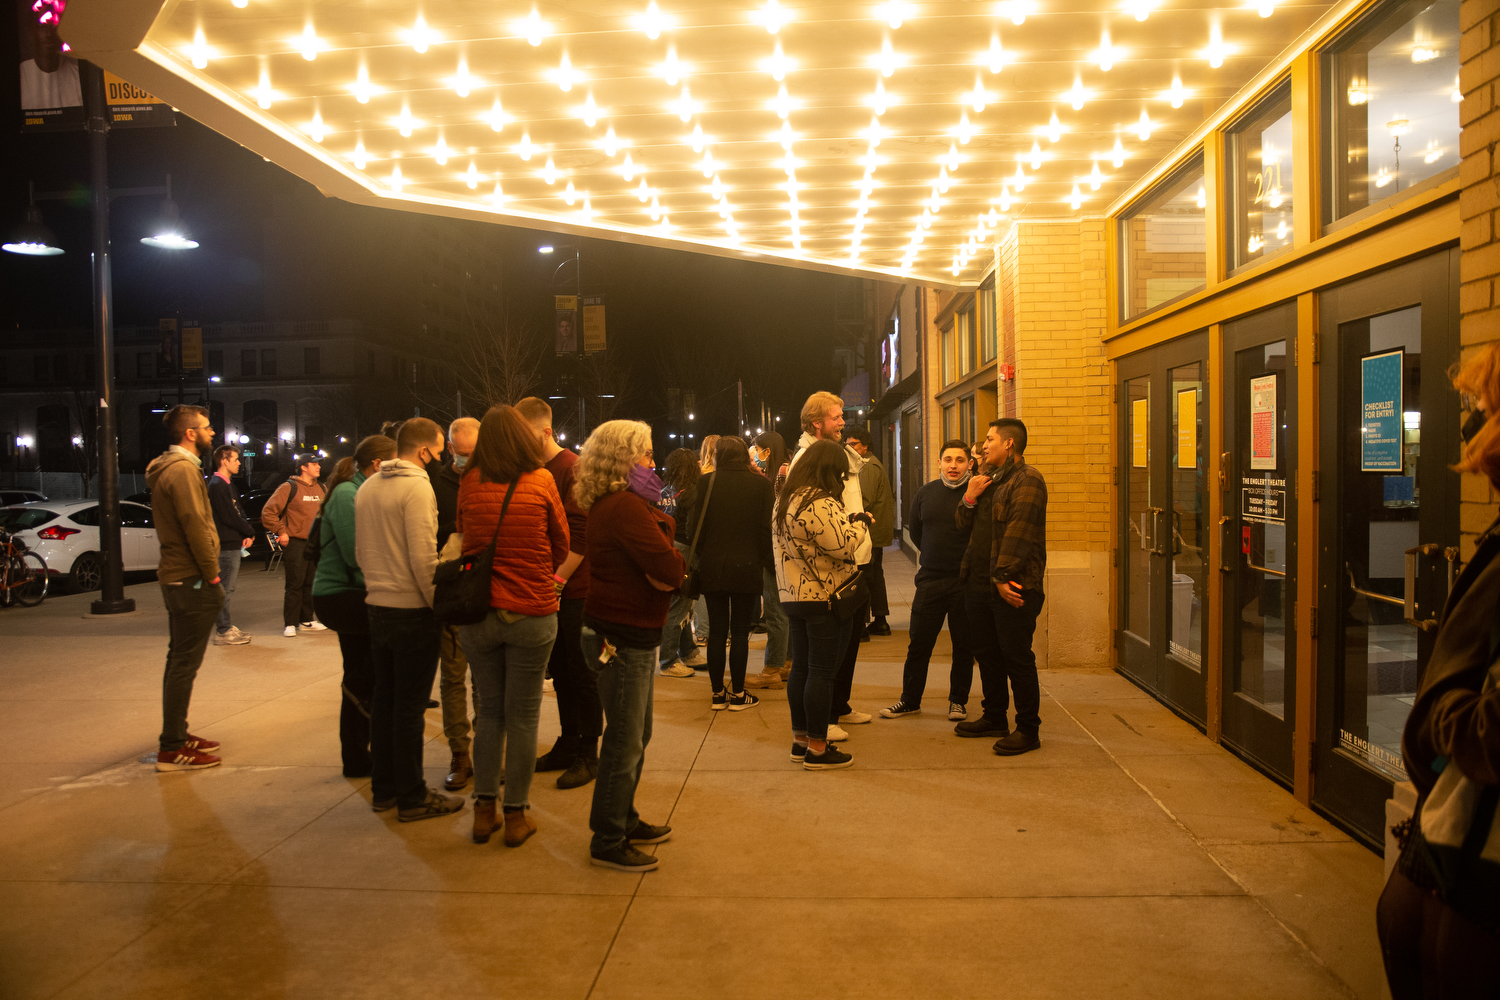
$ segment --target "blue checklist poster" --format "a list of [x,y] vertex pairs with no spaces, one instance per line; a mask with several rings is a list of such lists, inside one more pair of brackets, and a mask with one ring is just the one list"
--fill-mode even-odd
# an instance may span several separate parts
[[1403,471],[1403,406],[1404,348],[1368,356],[1361,358],[1361,471],[1396,473]]

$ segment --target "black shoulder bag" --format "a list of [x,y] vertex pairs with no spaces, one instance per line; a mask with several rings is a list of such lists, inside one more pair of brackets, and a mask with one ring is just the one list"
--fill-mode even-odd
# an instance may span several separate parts
[[706,518],[717,473],[713,472],[709,477],[708,487],[705,494],[703,508],[693,534],[686,560],[687,567],[682,587],[683,594],[694,601],[701,595],[701,585],[696,555],[696,547]]
[[454,626],[476,624],[487,616],[490,610],[491,588],[490,584],[499,530],[517,487],[518,480],[508,488],[492,540],[485,550],[438,564],[434,574],[435,591],[433,605],[434,615],[443,623]]

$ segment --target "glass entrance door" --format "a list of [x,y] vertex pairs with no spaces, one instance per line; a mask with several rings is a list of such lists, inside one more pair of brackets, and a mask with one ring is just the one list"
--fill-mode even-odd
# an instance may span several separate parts
[[1296,405],[1294,357],[1297,309],[1291,302],[1224,326],[1226,396],[1223,517],[1224,643],[1222,720],[1224,743],[1288,786],[1292,782],[1295,687],[1294,611],[1296,599],[1296,499],[1294,490]]
[[1117,633],[1118,663],[1129,676],[1190,718],[1205,722],[1204,629],[1207,616],[1207,443],[1209,392],[1206,336],[1199,333],[1119,361],[1120,427],[1120,627]]
[[1459,357],[1456,252],[1445,252],[1324,293],[1320,308],[1323,416],[1321,433],[1320,594],[1318,767],[1313,800],[1373,842],[1383,842],[1383,805],[1393,782],[1407,779],[1401,761],[1401,733],[1431,649],[1437,622],[1459,554],[1459,478],[1449,467],[1459,456],[1459,398],[1444,374]]

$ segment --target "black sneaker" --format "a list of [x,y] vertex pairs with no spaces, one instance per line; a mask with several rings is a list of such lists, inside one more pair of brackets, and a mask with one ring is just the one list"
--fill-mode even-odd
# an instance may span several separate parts
[[400,822],[413,822],[450,814],[462,810],[465,800],[459,796],[448,796],[429,790],[425,799],[417,806],[398,809],[398,818]]
[[1008,724],[1002,720],[997,721],[983,715],[979,718],[958,723],[955,727],[954,731],[957,736],[969,738],[1006,737],[1010,731]]
[[660,865],[658,859],[635,848],[628,843],[623,843],[609,851],[599,854],[591,854],[591,865],[629,872],[642,872],[654,870]]
[[792,746],[790,757],[792,762],[800,764],[804,762],[807,752],[807,744],[794,742]]
[[670,839],[671,827],[667,825],[654,825],[639,820],[636,826],[627,836],[627,843],[631,845],[652,844],[659,844]]
[[535,767],[537,773],[553,771],[566,771],[573,763],[578,754],[575,746],[566,746],[560,738],[547,753],[538,756]]
[[881,709],[879,713],[882,717],[892,719],[899,718],[910,715],[920,714],[921,710],[919,705],[915,706],[908,705],[903,701],[899,701],[890,707]]
[[712,693],[711,710],[716,711],[726,710],[729,706],[729,694],[727,688]]
[[743,692],[730,695],[728,703],[728,710],[732,712],[736,712],[745,710],[754,707],[759,704],[759,698],[754,695],[747,692]]
[[1037,733],[1026,733],[1018,729],[999,740],[994,744],[993,749],[996,754],[1004,756],[1013,756],[1039,749],[1040,741]]
[[597,758],[590,759],[587,754],[578,754],[570,766],[556,781],[556,786],[560,789],[569,789],[583,786],[593,781],[597,776],[598,763]]
[[830,743],[821,754],[809,750],[806,754],[803,763],[803,767],[808,770],[824,770],[845,768],[852,765],[852,755],[842,751]]
[[893,633],[885,618],[876,618],[868,627],[868,631],[870,635],[879,636],[889,636]]

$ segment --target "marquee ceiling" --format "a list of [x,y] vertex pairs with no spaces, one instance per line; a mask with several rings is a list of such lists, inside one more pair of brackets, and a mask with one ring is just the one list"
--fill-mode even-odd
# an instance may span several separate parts
[[936,3],[738,2],[417,3],[376,0],[72,0],[61,27],[72,48],[339,197],[357,202],[835,270],[959,285],[975,282],[990,260],[987,246],[1007,221],[1097,215],[1330,9],[1318,3],[1226,5],[1148,0],[1016,0]]

